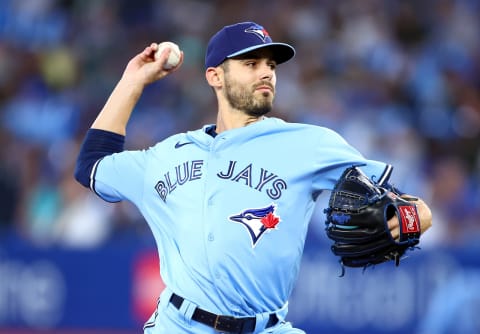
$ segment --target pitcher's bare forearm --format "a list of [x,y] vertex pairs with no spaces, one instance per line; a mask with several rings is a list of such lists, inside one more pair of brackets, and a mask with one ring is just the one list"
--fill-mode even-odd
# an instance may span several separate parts
[[143,91],[144,86],[141,84],[128,82],[126,79],[121,79],[116,86],[107,101],[105,105],[93,123],[91,127],[92,128],[109,131],[126,136],[126,127],[130,118],[131,114]]

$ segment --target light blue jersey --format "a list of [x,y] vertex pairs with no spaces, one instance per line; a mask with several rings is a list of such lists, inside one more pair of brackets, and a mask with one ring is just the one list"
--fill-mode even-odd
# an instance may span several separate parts
[[308,225],[314,209],[316,197],[324,190],[330,190],[347,166],[363,164],[362,170],[374,180],[380,180],[390,173],[390,166],[382,162],[367,160],[334,131],[318,126],[288,123],[276,118],[266,118],[248,126],[223,132],[214,137],[206,133],[207,125],[202,129],[172,136],[144,151],[126,151],[104,157],[95,167],[92,173],[91,189],[107,201],[129,200],[137,206],[150,226],[157,244],[161,263],[161,276],[168,289],[210,312],[235,316],[249,316],[264,312],[280,311],[285,317],[289,298],[297,278]]

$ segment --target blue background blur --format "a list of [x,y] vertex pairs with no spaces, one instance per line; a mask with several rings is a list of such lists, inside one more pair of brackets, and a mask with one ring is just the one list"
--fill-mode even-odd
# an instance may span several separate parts
[[323,231],[323,210],[328,194],[322,195],[312,221],[299,280],[291,300],[290,320],[310,333],[480,333],[480,319],[473,312],[480,308],[480,104],[480,0],[424,0],[226,1],[147,1],[3,0],[0,7],[0,333],[26,333],[34,329],[49,333],[137,333],[153,308],[162,283],[157,279],[158,265],[150,231],[134,207],[127,203],[111,205],[103,202],[73,181],[73,167],[83,135],[108,97],[129,59],[153,41],[173,40],[186,52],[182,70],[148,88],[137,107],[128,130],[127,149],[144,148],[168,135],[215,122],[216,102],[204,79],[203,58],[208,38],[224,25],[242,21],[255,21],[265,26],[273,38],[296,46],[296,59],[279,67],[275,115],[290,121],[317,124],[335,129],[369,158],[390,162],[395,166],[393,181],[398,188],[423,197],[433,210],[434,227],[423,236],[422,251],[413,251],[398,269],[387,264],[367,271],[349,270],[343,279]]

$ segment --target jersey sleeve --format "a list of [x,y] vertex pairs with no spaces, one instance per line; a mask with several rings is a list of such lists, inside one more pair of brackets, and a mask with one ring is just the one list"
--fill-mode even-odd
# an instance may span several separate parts
[[117,202],[123,200],[128,200],[135,203],[142,199],[144,188],[144,183],[147,155],[146,151],[125,151],[106,156],[99,160],[93,168],[92,175],[91,189],[99,196],[103,199],[109,202]]
[[319,144],[315,149],[316,154],[315,167],[314,188],[318,191],[331,190],[345,169],[354,165],[359,166],[362,171],[374,181],[382,184],[387,181],[392,171],[392,166],[384,162],[367,159],[355,148],[351,145],[341,136],[337,133],[331,130],[325,129],[326,133],[322,137]]

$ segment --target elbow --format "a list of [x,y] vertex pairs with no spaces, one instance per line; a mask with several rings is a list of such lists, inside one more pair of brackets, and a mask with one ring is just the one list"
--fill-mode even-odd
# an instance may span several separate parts
[[90,178],[91,172],[93,168],[93,163],[89,163],[84,161],[78,158],[75,168],[74,172],[74,176],[75,180],[85,187],[90,188]]
[[99,160],[108,155],[114,153],[123,151],[124,136],[114,133],[102,130],[94,129],[90,129],[87,133],[79,153],[74,172],[74,176],[77,181],[85,187],[90,188],[91,178],[94,178],[92,171],[94,171]]

